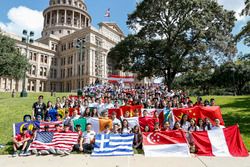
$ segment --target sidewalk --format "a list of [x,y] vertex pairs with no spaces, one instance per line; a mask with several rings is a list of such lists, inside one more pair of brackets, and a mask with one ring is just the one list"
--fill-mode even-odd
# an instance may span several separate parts
[[202,157],[180,158],[149,158],[142,155],[136,155],[132,157],[91,157],[88,155],[71,155],[63,157],[57,156],[39,156],[19,157],[13,158],[9,155],[0,156],[0,166],[3,167],[44,167],[48,166],[53,167],[99,167],[97,166],[105,167],[103,166],[112,167],[171,167],[183,167],[181,166],[190,167],[224,167],[222,166],[231,167],[238,167],[236,166],[245,167],[250,167],[250,157],[242,158],[229,158],[207,157]]

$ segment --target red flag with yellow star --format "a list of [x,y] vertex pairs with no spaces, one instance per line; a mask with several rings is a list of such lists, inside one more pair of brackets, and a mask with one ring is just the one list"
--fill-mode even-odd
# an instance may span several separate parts
[[173,109],[173,113],[175,118],[175,120],[180,121],[183,115],[183,114],[187,114],[189,118],[189,119],[194,118],[197,122],[200,117],[202,119],[209,118],[211,123],[214,125],[215,123],[214,121],[216,118],[220,120],[221,125],[224,125],[224,121],[222,117],[221,111],[219,106],[210,106],[212,107],[194,106],[196,107],[188,108],[183,108]]

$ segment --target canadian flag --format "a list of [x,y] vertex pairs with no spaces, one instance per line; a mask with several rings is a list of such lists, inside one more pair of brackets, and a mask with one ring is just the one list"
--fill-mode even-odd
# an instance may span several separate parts
[[144,132],[143,135],[143,147],[144,153],[146,157],[189,157],[190,155],[189,149],[185,135],[183,131],[162,131],[160,132]]
[[234,156],[239,157],[248,156],[248,152],[241,138],[239,129],[237,125],[236,125],[225,128],[219,128],[215,130],[204,131],[200,132],[192,132],[193,141],[194,141],[197,150],[197,154],[199,155],[206,156],[212,156],[225,157]]

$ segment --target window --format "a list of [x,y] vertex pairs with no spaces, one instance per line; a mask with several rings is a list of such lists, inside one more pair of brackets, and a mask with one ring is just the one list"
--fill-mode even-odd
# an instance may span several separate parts
[[43,76],[43,67],[40,67],[40,76]]
[[32,68],[32,75],[36,75],[36,66],[33,65]]
[[39,61],[44,62],[44,55],[41,55],[41,60]]
[[51,34],[54,34],[54,31],[51,31]]
[[44,61],[47,65],[47,63],[48,59],[47,61],[48,57],[46,55]]
[[70,31],[66,31],[68,32],[69,35],[70,33]]
[[30,54],[29,59],[32,60],[32,52],[30,52]]
[[44,68],[44,76],[47,76],[47,68]]
[[34,53],[33,56],[33,60],[36,61],[37,59],[37,53]]
[[62,32],[62,30],[59,30],[59,34],[63,33]]

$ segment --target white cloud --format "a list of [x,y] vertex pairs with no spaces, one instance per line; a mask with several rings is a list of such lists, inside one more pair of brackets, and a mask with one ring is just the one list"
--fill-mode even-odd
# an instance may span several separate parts
[[44,17],[43,19],[42,11],[39,11],[28,8],[24,6],[20,6],[18,7],[14,7],[9,10],[7,16],[10,21],[5,23],[4,22],[0,22],[0,27],[5,31],[14,33],[20,35],[22,35],[22,30],[25,29],[31,31],[31,30],[35,32],[35,38],[37,38],[41,36],[41,30],[42,32]]
[[218,0],[218,2],[219,4],[224,6],[224,8],[228,10],[232,10],[236,12],[235,14],[235,18],[236,17],[238,21],[242,21],[247,19],[246,18],[245,16],[241,16],[240,14],[243,8],[245,7],[244,0]]

